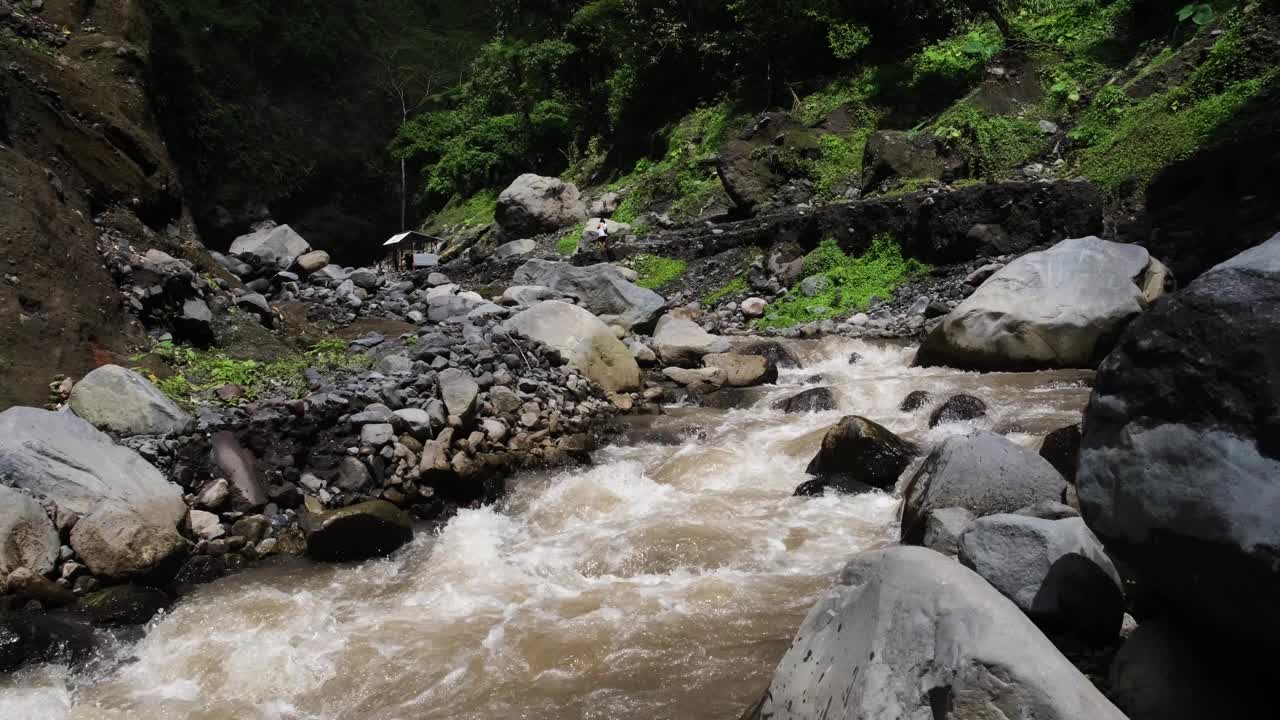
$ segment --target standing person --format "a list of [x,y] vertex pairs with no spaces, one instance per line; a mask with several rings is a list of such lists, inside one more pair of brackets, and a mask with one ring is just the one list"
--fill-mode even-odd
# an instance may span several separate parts
[[612,253],[608,243],[608,231],[607,220],[600,218],[596,231],[598,241],[603,249],[605,257],[608,261],[613,261]]

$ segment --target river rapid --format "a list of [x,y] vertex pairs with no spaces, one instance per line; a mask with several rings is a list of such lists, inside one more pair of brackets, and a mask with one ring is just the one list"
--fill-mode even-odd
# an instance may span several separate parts
[[[782,372],[778,386],[762,389],[747,408],[724,411],[676,407],[660,418],[643,418],[617,445],[597,452],[594,467],[515,477],[501,505],[461,512],[436,533],[424,532],[389,559],[332,567],[296,560],[257,568],[201,588],[151,623],[139,640],[115,642],[107,656],[83,669],[37,666],[0,680],[0,718],[7,720],[130,720],[495,719],[733,720],[759,696],[813,601],[851,554],[896,541],[899,500],[888,494],[793,498],[825,429],[845,414],[864,415],[926,446],[947,435],[994,428],[1033,448],[1049,430],[1078,421],[1092,374],[1075,371],[989,375],[909,367],[915,348],[830,339],[797,344],[807,367]],[[903,414],[897,406],[913,390],[928,390],[938,401],[959,391],[978,395],[990,405],[988,418],[928,429],[928,410]],[[805,388],[831,386],[841,401],[840,411],[786,416],[771,405]]]

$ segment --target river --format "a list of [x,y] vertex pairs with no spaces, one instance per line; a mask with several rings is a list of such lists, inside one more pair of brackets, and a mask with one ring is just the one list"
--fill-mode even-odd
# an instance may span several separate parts
[[[116,643],[106,658],[74,672],[60,665],[31,668],[0,680],[0,717],[7,720],[324,719],[734,720],[762,691],[810,605],[850,554],[896,541],[898,500],[889,494],[792,498],[825,429],[844,414],[862,414],[924,445],[974,428],[1012,430],[1009,437],[1034,448],[1047,431],[1077,421],[1088,395],[1089,372],[978,374],[908,367],[915,349],[835,339],[802,344],[806,368],[786,371],[745,410],[674,409],[626,442],[597,452],[594,467],[516,477],[503,504],[461,512],[437,533],[424,533],[390,558],[342,567],[296,560],[260,567],[203,587],[151,623],[140,640]],[[989,418],[927,429],[928,412],[902,413],[897,406],[914,389],[940,396],[969,391],[990,404]],[[819,385],[835,389],[842,411],[796,416],[771,409],[774,401]]]

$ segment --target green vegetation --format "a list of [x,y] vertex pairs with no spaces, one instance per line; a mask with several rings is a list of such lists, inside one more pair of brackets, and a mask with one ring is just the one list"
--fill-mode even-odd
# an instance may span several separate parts
[[565,255],[573,255],[578,251],[582,234],[585,229],[585,223],[581,223],[573,228],[565,235],[557,241],[557,249],[560,254]]
[[749,288],[746,278],[745,272],[736,276],[725,285],[707,295],[702,299],[702,303],[708,306],[712,306],[726,299],[745,295],[749,292]]
[[994,23],[986,22],[975,27],[964,34],[943,39],[922,49],[910,61],[914,83],[919,86],[935,83],[956,86],[971,85],[980,80],[988,63],[1004,46],[1004,40]]
[[680,278],[687,269],[687,262],[682,259],[644,254],[629,257],[629,264],[638,274],[637,284],[642,287],[652,289],[660,288]]
[[789,327],[814,321],[839,317],[866,309],[873,295],[888,301],[897,287],[928,272],[929,267],[915,260],[904,258],[899,245],[889,235],[875,237],[868,251],[857,257],[848,256],[833,239],[826,239],[804,259],[805,277],[817,276],[827,278],[826,288],[812,296],[803,295],[798,286],[770,305],[764,317],[757,322],[760,327]]
[[1043,150],[1047,142],[1036,121],[1024,118],[988,114],[966,102],[961,102],[951,108],[936,123],[933,133],[966,156],[970,165],[970,172],[979,177],[996,178],[1026,162]]
[[[218,351],[206,351],[167,342],[158,343],[150,352],[174,368],[174,376],[162,379],[139,367],[159,389],[176,402],[188,409],[194,406],[197,396],[227,384],[238,385],[245,392],[241,397],[228,401],[252,400],[275,391],[299,398],[308,388],[303,371],[310,367],[323,372],[364,370],[372,364],[366,354],[351,351],[345,340],[323,340],[304,353],[267,363],[250,360],[235,360]],[[143,356],[135,356],[134,361],[141,360]]]
[[456,196],[442,209],[429,218],[428,222],[423,225],[424,229],[440,229],[457,226],[472,227],[493,223],[498,194],[495,190],[483,190],[464,200],[459,200]]
[[1119,88],[1107,87],[1099,91],[1071,134],[1072,139],[1086,146],[1080,154],[1078,165],[1081,174],[1114,192],[1131,185],[1140,190],[1146,186],[1160,170],[1191,155],[1202,146],[1252,98],[1280,75],[1278,69],[1261,67],[1248,61],[1250,52],[1242,30],[1234,27],[1220,37],[1206,58],[1183,85],[1141,100],[1131,99]]

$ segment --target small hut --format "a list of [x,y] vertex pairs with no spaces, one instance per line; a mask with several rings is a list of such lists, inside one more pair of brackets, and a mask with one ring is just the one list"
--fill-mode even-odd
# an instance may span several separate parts
[[435,267],[439,262],[438,249],[444,245],[444,240],[415,231],[407,231],[391,237],[382,245],[386,250],[385,264],[388,268],[398,271],[405,271],[431,267]]

